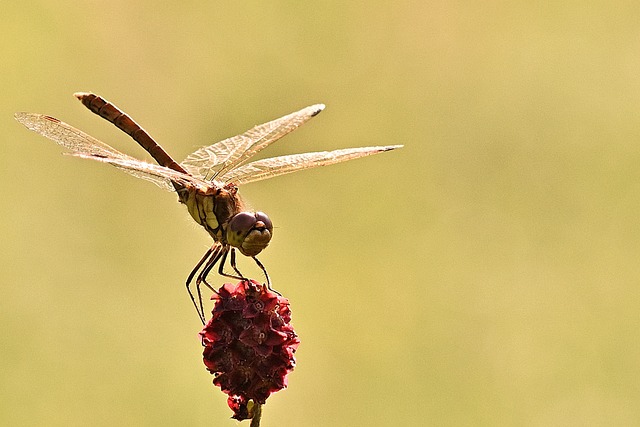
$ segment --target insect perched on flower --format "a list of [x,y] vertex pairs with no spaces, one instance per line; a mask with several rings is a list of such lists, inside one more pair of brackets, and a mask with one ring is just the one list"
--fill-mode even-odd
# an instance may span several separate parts
[[[16,113],[15,118],[29,129],[50,139],[69,150],[71,155],[110,164],[136,177],[148,180],[169,191],[177,192],[179,201],[185,204],[192,218],[208,232],[214,242],[188,276],[186,284],[190,297],[202,322],[206,322],[200,288],[202,283],[213,291],[213,287],[207,281],[208,274],[217,264],[220,275],[241,280],[245,278],[236,266],[236,249],[243,255],[253,258],[264,273],[268,287],[271,283],[266,269],[256,257],[270,242],[273,232],[272,222],[265,213],[246,211],[238,192],[239,185],[257,181],[305,169],[332,164],[392,150],[402,146],[398,145],[353,148],[282,156],[245,163],[253,156],[324,110],[324,104],[316,104],[251,129],[244,133],[196,150],[181,163],[176,162],[149,134],[125,113],[101,97],[91,93],[75,93],[76,97],[90,110],[109,121],[129,135],[145,149],[160,165],[154,165],[131,157],[71,126],[50,116],[32,113]],[[226,273],[224,269],[228,255],[234,274]],[[195,276],[196,297],[192,292],[191,283]]]

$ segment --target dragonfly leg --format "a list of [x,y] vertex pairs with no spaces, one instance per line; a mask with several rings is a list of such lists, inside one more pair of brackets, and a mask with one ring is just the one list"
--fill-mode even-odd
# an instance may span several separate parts
[[233,270],[239,275],[235,275],[224,272],[224,268],[228,252],[225,253],[222,260],[219,265],[218,272],[221,276],[227,277],[239,280],[246,280],[246,278],[240,273],[235,265],[235,252],[234,248],[231,248],[231,262]]
[[272,291],[278,294],[278,295],[282,295],[280,293],[272,288],[270,278],[266,269],[262,263],[258,260],[256,256],[252,257],[264,274],[266,279],[267,288]]
[[207,263],[199,275],[199,279],[205,283],[210,289],[211,287],[206,280],[210,272],[216,264],[220,261],[220,265],[224,265],[227,256],[228,250],[228,246],[219,246],[219,249],[216,254],[211,261],[207,262]]
[[196,300],[191,289],[191,284],[193,279],[195,275],[208,258],[210,257],[214,250],[215,246],[213,246],[207,250],[207,251],[201,259],[196,265],[191,272],[188,277],[186,281],[186,287],[191,300],[197,312],[200,319],[204,325],[204,316],[203,311],[199,310]]
[[240,276],[244,278],[243,274],[239,271],[236,265],[236,257],[235,248],[231,248],[231,252],[230,263],[234,271]]
[[203,324],[204,324],[205,317],[202,297],[201,288],[202,283],[213,292],[217,293],[213,288],[206,280],[206,278],[209,272],[226,252],[225,248],[221,246],[215,246],[212,250],[204,266],[196,278],[195,286],[197,294],[197,299],[199,306],[196,304],[192,295],[192,299]]

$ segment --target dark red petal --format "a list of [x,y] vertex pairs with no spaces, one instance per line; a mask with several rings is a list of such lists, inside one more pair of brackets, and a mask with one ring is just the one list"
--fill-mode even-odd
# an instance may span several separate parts
[[230,396],[229,405],[234,412],[234,418],[241,419],[251,416],[247,403],[251,400],[263,404],[270,394],[287,386],[287,374],[295,367],[294,355],[300,341],[290,323],[291,313],[288,300],[269,290],[264,286],[255,281],[242,281],[236,285],[226,284],[216,294],[212,317],[200,333],[204,348],[203,357],[206,367],[214,376],[214,383]]
[[246,398],[239,396],[233,395],[229,397],[227,401],[230,408],[234,413],[233,418],[240,421],[244,420],[249,418],[249,415]]

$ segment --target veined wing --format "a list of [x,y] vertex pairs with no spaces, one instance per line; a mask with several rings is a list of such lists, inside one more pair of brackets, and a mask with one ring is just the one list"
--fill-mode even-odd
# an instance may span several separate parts
[[321,166],[329,165],[354,159],[387,151],[402,147],[402,145],[394,145],[390,146],[364,147],[357,148],[341,149],[332,151],[316,152],[275,157],[249,163],[231,171],[218,178],[225,183],[233,183],[239,185],[266,179],[301,170]]
[[15,119],[29,129],[55,142],[73,152],[78,153],[127,158],[128,156],[112,147],[67,124],[55,118],[45,115],[33,113],[21,113],[14,114]]
[[[166,167],[137,160],[133,158],[122,158],[110,157],[80,153],[65,153],[74,156],[94,160],[110,164],[132,175],[152,182],[172,192],[176,190],[171,184],[171,182],[175,183],[182,187],[195,187],[204,192],[213,184]],[[161,185],[162,182],[167,185]]]
[[202,181],[184,174],[141,161],[129,156],[77,129],[55,118],[45,115],[33,113],[16,113],[15,118],[27,128],[53,141],[69,150],[71,155],[107,162],[136,177],[148,180],[169,191],[175,191],[171,181],[181,184],[188,182],[192,185],[208,185]]
[[260,151],[306,122],[323,110],[325,106],[321,104],[316,104],[267,123],[256,126],[243,134],[232,137],[200,149],[189,155],[181,164],[190,174],[206,180],[212,180],[241,165]]

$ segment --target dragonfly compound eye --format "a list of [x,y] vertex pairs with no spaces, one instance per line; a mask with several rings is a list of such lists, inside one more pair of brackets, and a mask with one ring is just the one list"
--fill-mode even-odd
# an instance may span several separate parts
[[268,216],[265,213],[261,212],[256,212],[255,216],[258,222],[262,222],[266,228],[267,229],[271,232],[272,232],[273,228],[272,223]]
[[229,222],[227,228],[227,242],[232,246],[237,247],[244,256],[254,256],[261,252],[268,244],[272,236],[273,227],[271,221],[266,214],[259,212],[256,213],[242,212],[235,215]]

